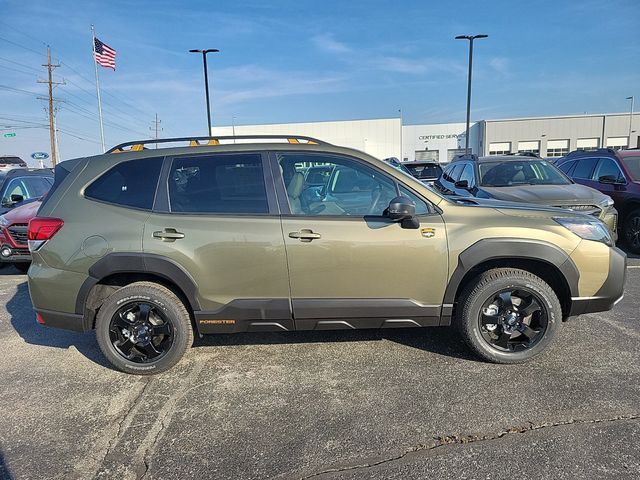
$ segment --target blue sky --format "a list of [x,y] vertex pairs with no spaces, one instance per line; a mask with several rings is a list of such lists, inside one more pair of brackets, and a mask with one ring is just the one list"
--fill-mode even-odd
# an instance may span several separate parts
[[[57,118],[63,159],[100,152],[89,24],[95,23],[98,37],[118,51],[116,72],[101,68],[107,145],[153,135],[149,132],[155,112],[162,119],[163,136],[205,134],[206,128],[201,58],[186,51],[191,48],[218,48],[223,52],[209,56],[214,124],[240,124],[393,117],[402,109],[405,124],[465,121],[467,42],[452,40],[458,34],[486,33],[490,38],[477,42],[474,57],[474,87],[472,113],[473,119],[627,111],[629,94],[640,98],[640,31],[640,4],[637,0],[581,1],[343,1],[150,1],[30,1],[0,0],[0,133],[15,131],[16,137],[0,139],[0,154],[17,153],[25,158],[33,151],[49,151],[44,102],[36,97],[47,91],[36,79],[44,77],[45,42],[51,45],[55,61],[63,62],[54,78],[68,82],[54,93],[61,101]],[[11,129],[16,125],[36,128]]]

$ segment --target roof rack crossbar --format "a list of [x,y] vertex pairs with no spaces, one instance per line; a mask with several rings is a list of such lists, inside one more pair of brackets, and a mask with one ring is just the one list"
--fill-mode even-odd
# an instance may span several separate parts
[[[207,136],[185,137],[156,139],[140,140],[122,143],[111,148],[105,153],[118,153],[128,151],[136,151],[144,149],[145,145],[165,143],[188,142],[190,146],[213,145],[219,145],[221,140],[261,140],[266,139],[281,140],[285,140],[289,143],[296,144],[329,145],[328,143],[312,137],[296,135],[239,135],[237,136]],[[124,150],[127,147],[132,148]]]

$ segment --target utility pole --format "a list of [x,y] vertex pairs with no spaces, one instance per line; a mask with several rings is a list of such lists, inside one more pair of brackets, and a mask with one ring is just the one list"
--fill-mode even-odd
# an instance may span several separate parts
[[52,73],[54,69],[60,66],[59,64],[51,64],[51,51],[50,47],[47,47],[47,64],[43,64],[42,66],[46,67],[48,72],[48,80],[38,80],[38,83],[44,83],[48,84],[48,106],[49,122],[50,136],[51,152],[52,166],[55,167],[57,162],[57,150],[56,146],[57,144],[54,107],[53,89],[54,85],[63,85],[65,82],[57,82],[53,81]]
[[[160,126],[161,122],[162,121],[158,119],[158,115],[156,112],[155,116],[155,120],[151,123],[153,123],[153,126],[148,128],[150,131],[155,132],[154,137],[155,140],[158,140],[159,136],[159,132],[163,130]],[[157,148],[157,142],[154,147]]]

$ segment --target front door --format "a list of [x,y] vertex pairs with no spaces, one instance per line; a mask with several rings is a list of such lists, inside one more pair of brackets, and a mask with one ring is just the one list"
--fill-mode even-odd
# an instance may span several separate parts
[[[447,275],[447,244],[444,223],[433,207],[406,186],[398,184],[394,178],[364,162],[351,157],[320,153],[287,153],[274,154],[274,174],[279,175],[281,210],[291,212],[281,217],[289,269],[293,313],[297,329],[369,328],[438,325],[440,317]],[[405,228],[383,216],[384,209],[398,193],[409,197],[414,201],[420,221],[420,228]],[[305,171],[322,165],[332,170],[325,184],[319,187],[305,183]]]
[[160,205],[145,224],[143,247],[148,266],[168,258],[191,276],[196,287],[200,310],[194,313],[200,332],[209,333],[266,330],[289,330],[294,328],[290,310],[288,274],[280,219],[270,170],[264,166],[262,153],[248,152],[235,154],[207,154],[178,156],[172,159],[163,180],[156,203]]

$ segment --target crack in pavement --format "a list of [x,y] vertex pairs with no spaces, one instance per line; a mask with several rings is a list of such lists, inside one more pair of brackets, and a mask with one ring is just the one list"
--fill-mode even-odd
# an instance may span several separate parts
[[191,370],[174,392],[167,400],[163,406],[161,415],[158,416],[145,437],[136,451],[132,463],[136,480],[141,480],[145,478],[149,470],[152,457],[159,443],[171,421],[179,403],[193,387],[187,388],[183,388],[188,384],[193,383],[205,366],[205,362],[200,362]]
[[[125,399],[124,403],[130,406],[124,409],[123,413],[110,430],[115,430],[115,434],[103,449],[99,449],[96,453],[92,455],[93,460],[90,470],[94,473],[90,474],[90,478],[96,478],[100,476],[104,463],[121,439],[124,433],[135,416],[139,407],[139,402],[152,379],[141,379],[137,384],[142,386],[139,391],[133,395],[132,399]],[[102,438],[108,438],[111,436],[105,434]]]
[[494,434],[486,435],[460,435],[456,434],[433,437],[430,443],[415,445],[395,455],[387,457],[375,456],[369,457],[370,461],[363,461],[353,464],[346,464],[304,476],[296,477],[305,480],[329,474],[375,467],[384,464],[400,460],[408,455],[426,452],[449,445],[468,444],[499,439],[511,434],[517,433],[521,434],[542,429],[577,424],[591,424],[640,419],[640,413],[635,413],[602,419],[572,419],[536,424],[532,422],[525,426],[510,427]]

